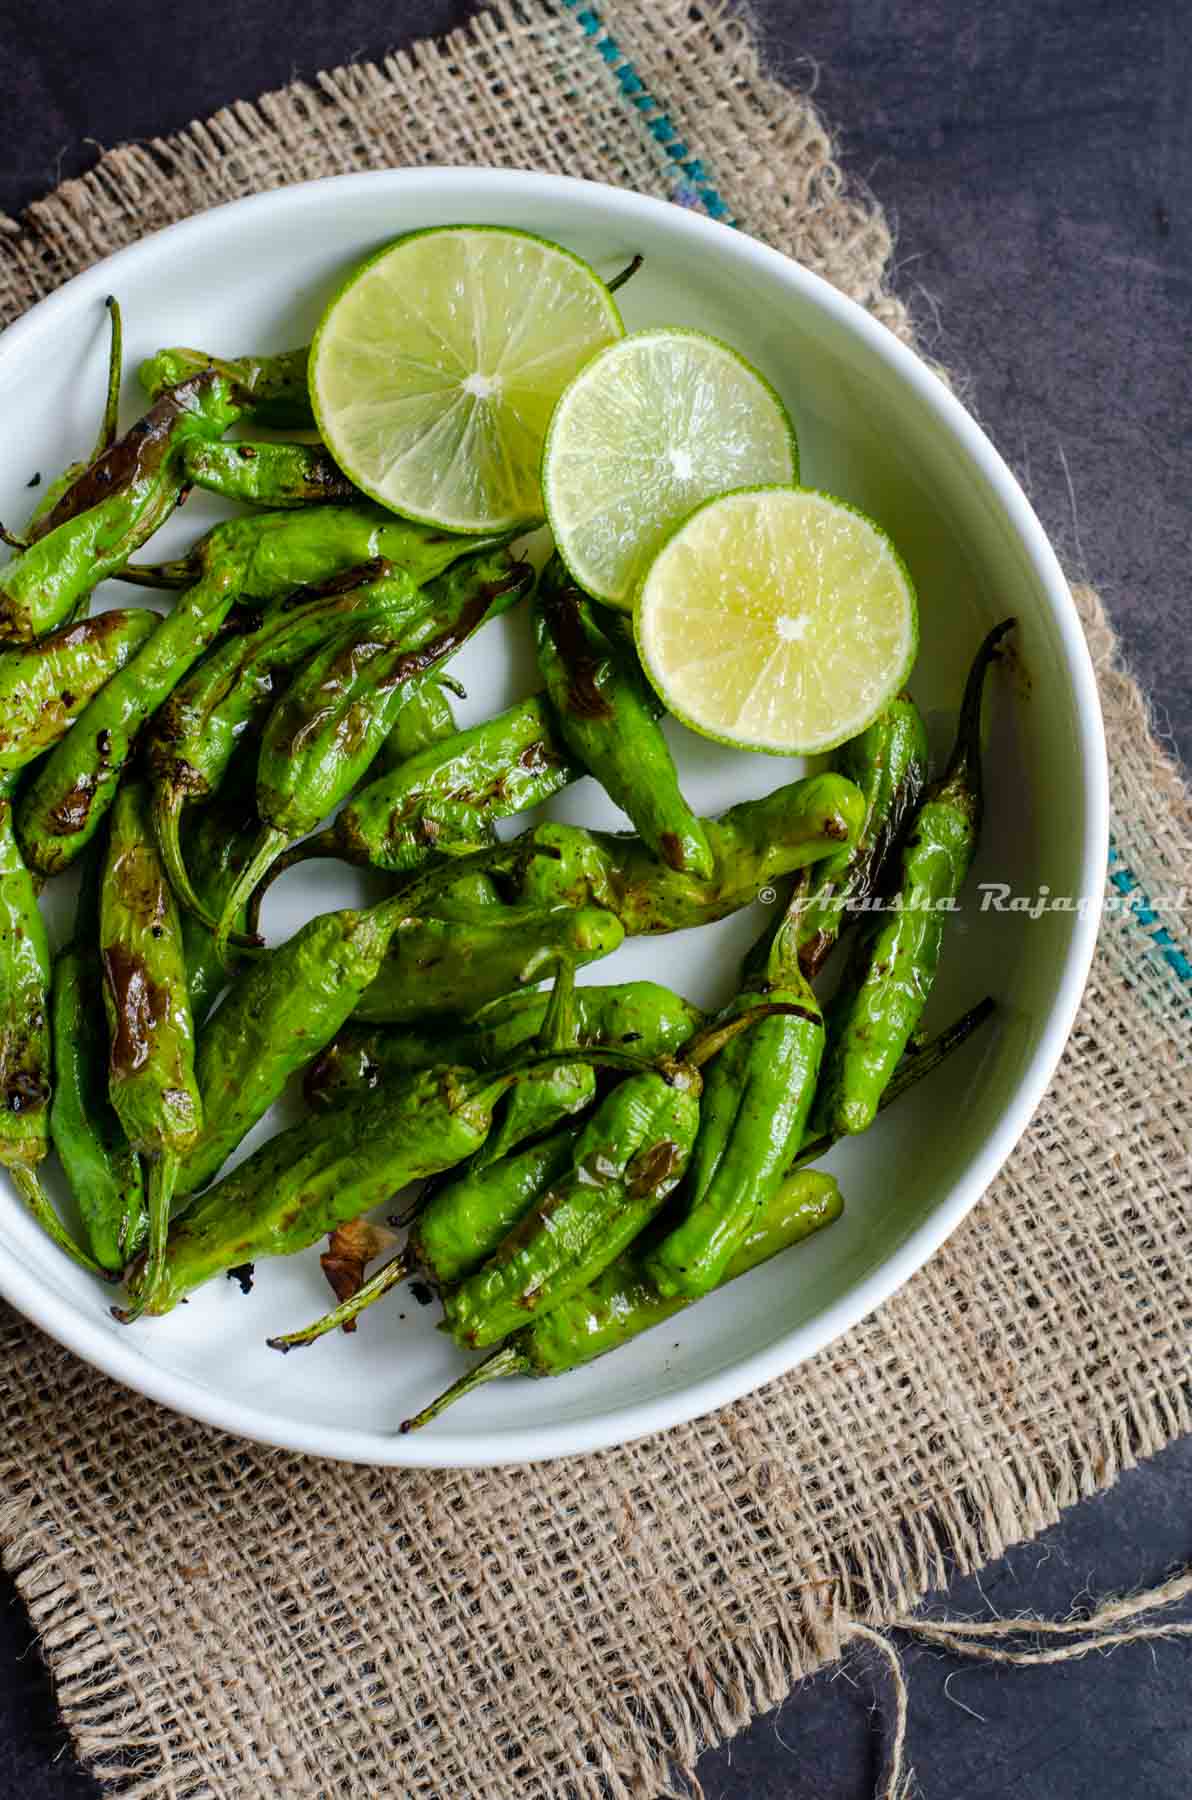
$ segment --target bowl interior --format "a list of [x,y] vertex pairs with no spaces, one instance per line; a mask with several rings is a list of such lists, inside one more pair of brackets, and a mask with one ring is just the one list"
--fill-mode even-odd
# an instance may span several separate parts
[[[7,1185],[0,1197],[0,1284],[14,1302],[121,1378],[204,1418],[294,1446],[379,1460],[490,1461],[588,1448],[694,1415],[800,1359],[905,1278],[964,1212],[1026,1121],[1082,980],[1091,929],[1077,914],[1002,911],[1000,883],[1014,895],[1084,895],[1101,854],[1099,727],[1088,703],[1088,680],[1040,533],[974,426],[881,330],[780,257],[675,208],[579,183],[473,171],[419,171],[315,184],[217,211],[138,246],[69,285],[0,345],[0,408],[22,426],[0,443],[0,518],[20,520],[35,471],[48,479],[93,438],[106,358],[103,295],[114,290],[123,304],[130,366],[162,342],[189,343],[228,353],[304,342],[344,267],[403,230],[454,219],[522,225],[564,242],[609,275],[638,250],[646,266],[620,296],[628,328],[668,322],[706,328],[742,349],[785,397],[798,429],[804,481],[858,503],[888,530],[911,568],[921,607],[921,653],[911,687],[927,718],[937,759],[945,755],[967,663],[987,626],[1012,611],[1021,622],[1016,660],[989,683],[986,832],[961,914],[953,919],[927,1023],[939,1026],[988,991],[999,1001],[999,1019],[947,1067],[831,1159],[848,1202],[840,1225],[605,1362],[562,1381],[490,1387],[417,1439],[394,1438],[396,1422],[463,1367],[426,1309],[403,1288],[349,1336],[283,1360],[262,1340],[323,1310],[326,1296],[316,1253],[260,1266],[251,1299],[232,1282],[215,1282],[168,1318],[123,1330],[107,1318],[109,1294],[64,1262],[27,1219]],[[628,944],[587,980],[661,979],[708,1007],[729,996],[740,956],[766,917],[761,904],[715,928]],[[688,798],[705,814],[770,789],[798,772],[788,761],[728,752],[671,724],[670,735]],[[469,691],[460,722],[486,717],[536,685],[524,619],[492,626],[453,666]],[[279,882],[265,920],[272,937],[287,933],[312,912],[359,898],[361,879],[338,865],[316,864]],[[626,823],[590,780],[559,797],[555,815],[593,825]],[[221,514],[196,496],[158,541],[166,556]],[[96,605],[136,604],[136,591],[109,584]],[[62,939],[71,895],[51,895],[52,926]],[[133,375],[125,382],[124,417],[136,416]]]

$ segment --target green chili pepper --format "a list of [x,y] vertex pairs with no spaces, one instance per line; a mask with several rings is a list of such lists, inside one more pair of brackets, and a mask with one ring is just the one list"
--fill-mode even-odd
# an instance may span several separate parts
[[163,395],[143,418],[87,468],[40,521],[35,542],[0,573],[0,638],[26,642],[58,627],[101,580],[119,570],[178,505],[183,487],[182,451],[192,436],[219,436],[239,415],[237,400],[227,383],[209,371]]
[[291,443],[237,441],[233,442],[196,442],[188,445],[184,460],[187,481],[230,500],[274,508],[349,501],[360,495],[323,446]]
[[857,942],[829,1016],[829,1048],[815,1111],[816,1124],[838,1132],[859,1133],[871,1124],[882,1094],[919,1023],[937,972],[946,911],[951,909],[969,871],[979,835],[982,810],[980,740],[981,706],[986,673],[999,643],[1015,621],[1006,620],[987,634],[966,683],[954,749],[943,778],[931,787],[915,815],[902,853],[899,883],[890,912]]
[[[589,1060],[549,1061],[526,1070],[501,1104],[500,1115],[483,1146],[471,1161],[470,1169],[477,1169],[508,1156],[521,1144],[549,1132],[562,1121],[584,1112],[596,1097],[596,1073]],[[560,959],[536,1046],[545,1054],[560,1056],[569,1048],[577,1047],[577,1015],[574,960],[565,954]]]
[[0,776],[29,765],[64,736],[97,692],[137,653],[160,622],[158,614],[148,609],[107,611],[60,629],[31,647],[11,650],[0,656]]
[[[284,944],[251,961],[200,1035],[196,1072],[204,1111],[203,1129],[179,1171],[179,1192],[192,1192],[204,1186],[243,1138],[280,1095],[289,1079],[323,1049],[346,1019],[382,964],[391,934],[405,924],[418,904],[419,889],[408,889],[368,910],[349,909],[315,916]],[[433,892],[434,876],[423,883]]]
[[[562,1375],[623,1346],[692,1304],[691,1297],[663,1297],[653,1285],[637,1245],[632,1245],[590,1284],[520,1330],[414,1417],[402,1422],[402,1432],[422,1428],[460,1398],[495,1379],[519,1374],[537,1378]],[[777,1191],[725,1269],[720,1285],[725,1286],[839,1219],[845,1205],[836,1181],[826,1174],[808,1170],[787,1180]]]
[[377,1092],[332,1119],[310,1118],[275,1137],[189,1206],[171,1227],[161,1278],[147,1291],[144,1270],[134,1267],[129,1288],[146,1312],[166,1313],[191,1290],[222,1271],[265,1256],[287,1254],[306,1248],[337,1227],[364,1214],[409,1184],[462,1161],[479,1147],[490,1127],[493,1107],[516,1077],[511,1073],[478,1077],[468,1070],[442,1068],[418,1074],[402,1090]]
[[17,831],[28,864],[43,876],[57,874],[70,865],[90,842],[113,801],[137,733],[158,704],[212,640],[235,598],[234,569],[221,566],[188,591],[181,603],[158,626],[139,654],[92,699],[21,797]]
[[824,1047],[824,1028],[819,1006],[800,968],[798,950],[798,903],[765,934],[745,962],[745,988],[726,1012],[727,1018],[752,1009],[766,999],[785,1003],[790,1010],[761,1020],[734,1040],[718,1058],[707,1080],[699,1130],[685,1192],[683,1214],[648,1257],[648,1272],[663,1298],[697,1297],[720,1284],[730,1260],[784,1180],[789,1163],[802,1144]]
[[661,1206],[684,1172],[698,1129],[700,1080],[697,1070],[679,1067],[669,1082],[653,1069],[626,1078],[601,1104],[576,1141],[570,1167],[514,1226],[484,1266],[447,1294],[444,1301],[445,1322],[458,1343],[477,1349],[493,1344],[519,1328],[536,1307],[544,1312],[586,1285],[622,1251]]
[[312,1342],[339,1326],[354,1326],[355,1317],[402,1280],[421,1269],[440,1286],[452,1285],[477,1270],[523,1216],[571,1166],[575,1143],[582,1126],[570,1123],[547,1137],[480,1168],[470,1166],[438,1188],[423,1205],[404,1250],[330,1312],[302,1330],[266,1339],[270,1347],[285,1352]]
[[[218,793],[210,803],[194,809],[187,817],[183,839],[184,860],[204,915],[217,916],[228,893],[248,861],[259,827],[255,806],[256,740],[241,739]],[[196,1029],[200,1029],[216,998],[228,981],[229,967],[221,957],[211,930],[193,912],[183,911],[181,924],[191,1008]],[[248,928],[243,912],[235,920],[239,932]],[[233,953],[232,968],[238,960]]]
[[[181,1158],[196,1140],[202,1124],[202,1108],[194,1071],[194,1038],[179,917],[153,838],[148,788],[141,780],[122,783],[113,808],[110,839],[101,884],[99,914],[105,1002],[110,1041],[108,1092],[132,1148],[147,1157],[149,1233],[144,1293],[150,1293],[160,1274],[171,1203]],[[135,1317],[143,1301],[137,1299],[126,1317]]]
[[56,1244],[81,1265],[96,1272],[97,1264],[76,1242],[59,1219],[36,1171],[48,1151],[52,1061],[49,1016],[50,964],[47,939],[30,876],[20,856],[12,828],[9,792],[0,788],[0,1164],[11,1177],[25,1205]]
[[899,844],[905,825],[919,802],[927,778],[928,752],[924,723],[909,694],[897,696],[867,730],[845,743],[834,755],[834,768],[856,784],[867,801],[864,823],[854,844],[839,850],[803,873],[801,885],[798,931],[800,967],[809,981],[819,972],[843,927],[852,921],[861,905],[880,891],[883,870]]
[[154,819],[158,842],[177,899],[214,929],[216,919],[206,915],[189,879],[180,846],[180,822],[185,803],[207,796],[220,785],[239,738],[263,722],[291,673],[316,651],[350,627],[399,632],[411,624],[427,604],[412,576],[397,574],[391,564],[378,558],[309,587],[301,587],[262,616],[255,629],[230,637],[204,658],[174,690],[154,718],[145,753],[154,778]]
[[73,938],[54,959],[51,1004],[54,1086],[50,1112],[51,1136],[77,1204],[90,1250],[101,1267],[118,1274],[141,1245],[148,1226],[142,1167],[111,1104],[108,1089],[108,1043],[104,1010],[99,944],[99,844],[93,845],[84,872]]
[[602,1101],[576,1140],[571,1167],[514,1226],[485,1264],[444,1296],[445,1326],[462,1346],[482,1349],[521,1327],[530,1311],[545,1312],[585,1286],[613,1261],[655,1216],[686,1170],[699,1126],[700,1066],[764,1014],[787,1008],[769,1003],[753,1012],[702,1033],[679,1054],[626,1077]]
[[463,690],[439,670],[411,684],[409,695],[376,759],[378,770],[389,771],[430,747],[456,735],[458,729],[447,691],[449,686],[463,696]]
[[[417,1033],[407,1028],[373,1027],[348,1023],[310,1068],[303,1088],[311,1107],[336,1106],[358,1094],[437,1063],[468,1063],[480,1068],[499,1067],[515,1059],[539,1035],[551,996],[544,992],[510,994],[487,1005],[458,1027]],[[652,1059],[676,1050],[705,1022],[701,1011],[662,985],[646,981],[575,989],[574,1042],[581,1048],[623,1048]]]
[[[309,1343],[340,1326],[353,1327],[359,1315],[420,1265],[443,1286],[459,1280],[482,1262],[503,1235],[555,1181],[581,1128],[572,1122],[548,1140],[483,1171],[472,1186],[464,1178],[436,1192],[420,1214],[406,1249],[376,1272],[344,1302],[304,1329],[267,1342],[282,1351]],[[959,1048],[993,1014],[993,1001],[987,997],[902,1065],[884,1093],[878,1108],[882,1110],[928,1075]],[[616,1277],[610,1272],[621,1267],[621,1258],[598,1281],[558,1309],[562,1325],[571,1305],[582,1309],[585,1294],[593,1296],[592,1330],[595,1355],[616,1345],[603,1337],[606,1327],[616,1330]],[[788,1173],[788,1180],[829,1152],[838,1138],[829,1135],[806,1138]],[[629,1249],[635,1288],[642,1260],[667,1223],[665,1214]],[[692,1302],[683,1296],[664,1301],[650,1283],[650,1315],[657,1320]],[[728,1266],[733,1269],[758,1234],[767,1228],[759,1219]],[[784,1183],[766,1215],[783,1207]]]
[[236,391],[243,416],[274,429],[314,428],[316,424],[310,403],[307,374],[309,346],[266,356],[222,359],[185,347],[164,348],[140,365],[139,380],[152,399],[207,372],[218,375]]
[[[25,527],[23,549],[47,533],[50,519],[63,495],[77,482],[91,464],[97,461],[114,444],[118,430],[118,405],[122,377],[123,355],[122,319],[118,302],[109,294],[105,303],[109,314],[110,342],[105,404],[95,445],[88,459],[72,463],[42,491]],[[78,605],[71,612],[77,617]],[[87,601],[83,595],[81,605]]]
[[185,561],[192,584],[136,657],[95,696],[22,797],[17,830],[29,865],[44,876],[60,872],[82,852],[110,805],[137,733],[213,640],[235,600],[278,600],[309,580],[322,580],[380,554],[404,572],[392,578],[404,587],[429,559],[432,566],[457,553],[443,536],[371,509],[330,508],[313,514],[283,513],[233,520],[212,530]]
[[760,799],[739,804],[718,818],[701,821],[714,856],[714,873],[708,882],[661,865],[640,839],[548,821],[478,860],[499,882],[503,896],[541,907],[600,905],[615,911],[629,936],[675,931],[716,921],[754,901],[764,886],[854,840],[864,815],[864,799],[852,782],[837,774],[827,773],[799,779]]
[[538,662],[562,739],[574,758],[599,780],[613,802],[627,813],[647,847],[671,868],[707,882],[714,874],[713,854],[703,827],[681,795],[674,763],[639,668],[609,636],[597,620],[593,605],[571,582],[557,553],[543,572],[536,599],[535,628]]
[[441,897],[429,904],[427,915],[411,917],[393,936],[377,977],[355,1006],[356,1019],[393,1023],[445,1014],[468,1015],[479,1005],[541,980],[562,954],[582,966],[612,953],[623,941],[624,931],[615,915],[600,907],[544,908],[457,905]]
[[331,825],[281,859],[274,872],[314,856],[330,856],[395,872],[408,872],[421,866],[434,854],[464,854],[492,841],[492,821],[541,805],[582,773],[561,745],[545,702],[537,695],[476,726],[410,756],[348,801]]
[[350,792],[387,737],[414,681],[454,654],[483,623],[507,610],[528,591],[533,570],[503,551],[475,555],[430,585],[427,591],[428,610],[395,643],[378,631],[351,632],[314,653],[271,713],[264,732],[258,769],[257,808],[264,825],[251,863],[225,905],[225,916],[216,929],[217,942],[224,939],[231,917],[290,844],[307,833]]

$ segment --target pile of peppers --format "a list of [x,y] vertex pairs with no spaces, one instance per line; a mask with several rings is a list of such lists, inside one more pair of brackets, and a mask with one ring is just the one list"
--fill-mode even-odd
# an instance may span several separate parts
[[[714,818],[698,818],[684,797],[654,694],[620,621],[575,587],[556,555],[538,577],[507,537],[461,537],[392,516],[356,491],[320,443],[225,438],[231,426],[312,430],[304,350],[238,360],[167,348],[141,367],[146,410],[120,435],[121,325],[112,300],[110,377],[95,449],[48,486],[0,576],[0,1162],[43,1227],[77,1264],[124,1287],[119,1320],[162,1315],[206,1281],[316,1244],[336,1305],[313,1323],[268,1341],[284,1351],[344,1328],[410,1275],[434,1284],[447,1333],[483,1359],[402,1427],[411,1430],[493,1378],[557,1375],[591,1361],[832,1223],[844,1204],[834,1177],[811,1165],[952,1054],[993,1010],[985,999],[931,1042],[921,1033],[951,904],[965,881],[981,832],[981,699],[1007,620],[977,650],[947,767],[932,784],[924,722],[904,692],[822,769]],[[576,986],[576,971],[613,953],[625,937],[686,930],[723,918],[782,886],[785,898],[737,973],[733,998],[712,1018],[656,982]],[[449,660],[493,618],[528,608],[539,689],[488,721],[457,729]],[[314,916],[289,941],[266,948],[258,928],[268,883],[309,857],[333,857],[373,869],[384,892],[370,905]],[[195,485],[250,508],[201,536],[184,557],[151,564],[137,554]],[[546,819],[511,836],[496,829],[593,776],[634,829],[610,834]],[[37,894],[77,862],[80,887],[71,938],[52,957]],[[297,1075],[307,1112],[226,1173],[227,1163]],[[160,591],[162,607],[87,612],[93,589],[111,577]],[[75,1218],[61,1217],[40,1180],[52,1146],[74,1195]],[[825,1006],[816,991],[835,945],[860,920],[834,993]]]

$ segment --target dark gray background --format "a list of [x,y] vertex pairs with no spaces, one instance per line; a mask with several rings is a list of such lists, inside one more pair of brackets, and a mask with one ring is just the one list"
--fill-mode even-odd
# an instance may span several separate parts
[[[846,165],[880,197],[897,225],[899,286],[917,310],[929,349],[965,378],[969,400],[1022,478],[1071,573],[1095,578],[1166,731],[1186,760],[1192,747],[1192,682],[1188,640],[1189,492],[1192,488],[1192,17],[1186,0],[999,0],[976,8],[946,0],[760,0],[755,8],[774,67],[801,84],[817,79],[820,105],[841,130]],[[0,0],[0,205],[11,213],[89,162],[99,144],[168,131],[239,96],[463,22],[466,5],[338,0],[336,7],[297,9],[276,0],[208,0],[188,12],[139,0],[106,6]],[[994,1670],[909,1648],[910,1752],[927,1800],[1135,1800],[1192,1795],[1188,1645],[1141,1646],[1053,1670]],[[1070,1514],[1044,1538],[952,1588],[948,1605],[967,1612],[1067,1612],[1074,1601],[1158,1579],[1192,1553],[1192,1440],[1186,1440]],[[889,1698],[867,1653],[794,1692],[781,1709],[699,1766],[708,1800],[862,1800],[873,1792]],[[0,1591],[0,1797],[64,1800],[97,1792],[63,1747],[44,1670],[15,1594]]]

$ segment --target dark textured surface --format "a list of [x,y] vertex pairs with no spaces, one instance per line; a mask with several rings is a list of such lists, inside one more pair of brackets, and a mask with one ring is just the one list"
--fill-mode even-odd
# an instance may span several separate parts
[[[829,119],[843,122],[847,164],[877,192],[897,223],[900,287],[915,305],[930,349],[970,382],[969,399],[1026,484],[1071,573],[1096,579],[1136,666],[1186,759],[1192,754],[1192,676],[1186,623],[1192,448],[1192,108],[1192,32],[1185,0],[1002,0],[993,8],[958,8],[952,0],[760,0],[756,7],[775,66],[804,83],[818,64],[819,98]],[[91,160],[89,144],[168,131],[234,98],[461,21],[466,4],[377,5],[361,0],[297,12],[275,0],[211,0],[189,18],[141,0],[96,9],[50,0],[35,8],[2,0],[0,205],[11,212]],[[1116,1800],[1166,1800],[1192,1793],[1192,1740],[1186,1711],[1192,1649],[1178,1643],[1135,1647],[1055,1669],[996,1670],[910,1649],[910,1754],[927,1800]],[[946,1606],[964,1613],[1066,1612],[1110,1592],[1157,1580],[1192,1553],[1192,1439],[1068,1514],[1055,1530],[950,1591]],[[858,1800],[873,1793],[888,1697],[868,1651],[800,1688],[779,1711],[700,1765],[707,1800]],[[0,1596],[0,1800],[72,1800],[98,1791],[65,1754],[44,1671],[9,1587]]]

